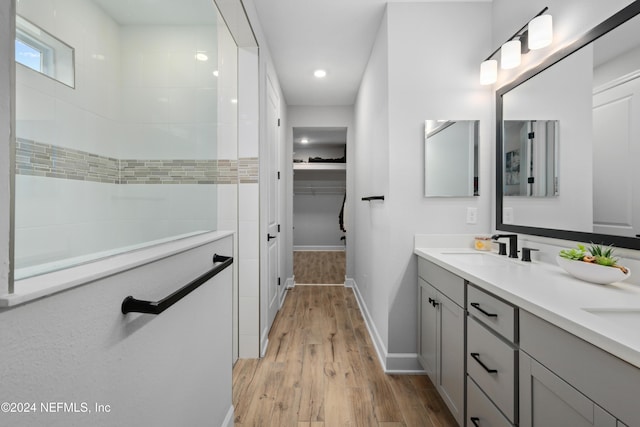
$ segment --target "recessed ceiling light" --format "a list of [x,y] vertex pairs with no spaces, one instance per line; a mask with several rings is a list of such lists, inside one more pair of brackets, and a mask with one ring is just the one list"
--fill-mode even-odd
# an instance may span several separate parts
[[214,70],[213,73],[214,76],[217,77],[219,76],[219,72],[218,70]]
[[206,61],[208,60],[208,56],[204,53],[200,52],[195,55],[195,58],[200,61]]
[[304,138],[300,140],[300,143],[305,144],[307,144],[309,142],[307,138]]
[[317,78],[322,78],[326,77],[327,73],[325,70],[319,69],[314,71],[314,76]]

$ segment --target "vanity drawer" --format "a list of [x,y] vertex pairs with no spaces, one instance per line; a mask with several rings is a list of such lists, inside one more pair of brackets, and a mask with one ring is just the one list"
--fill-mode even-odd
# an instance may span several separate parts
[[473,317],[467,316],[467,372],[493,402],[507,417],[511,422],[515,422],[516,385],[515,376],[517,364],[517,351],[512,347],[478,322]]
[[423,279],[448,297],[461,307],[464,307],[464,292],[465,284],[464,279],[431,262],[418,257],[418,275]]
[[467,385],[467,418],[466,427],[512,427],[513,426],[481,390],[471,378],[468,378]]
[[480,289],[470,285],[467,290],[467,311],[477,319],[507,339],[512,342],[516,342],[517,338],[516,319],[516,308],[492,295],[487,293]]

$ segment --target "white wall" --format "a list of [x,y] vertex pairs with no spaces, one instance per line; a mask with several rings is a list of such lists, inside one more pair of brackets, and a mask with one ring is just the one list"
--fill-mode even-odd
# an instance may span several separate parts
[[[280,144],[278,148],[277,167],[282,172],[285,165],[292,160],[285,158],[287,154],[284,148],[284,130],[287,125],[287,111],[286,102],[282,94],[269,50],[269,46],[262,30],[253,0],[244,0],[243,5],[259,47],[258,81],[259,101],[259,115],[260,119],[259,128],[260,178],[260,182],[266,184],[266,164],[269,160],[266,144],[267,139],[267,127],[264,119],[267,115],[267,77],[274,84],[280,103]],[[267,215],[266,198],[260,197],[260,210],[259,229],[256,234],[258,240],[259,268],[260,291],[258,313],[253,313],[259,315],[259,329],[258,333],[259,341],[258,353],[266,351],[268,333],[271,326],[267,319],[268,308],[267,288],[268,284],[266,238],[260,239],[259,235],[266,237],[266,221]],[[287,183],[286,179],[279,179],[278,184],[278,192],[282,197],[278,200],[279,222],[282,230],[279,236],[279,259],[278,271],[281,278],[282,287],[279,291],[283,302],[284,294],[285,278],[290,276],[284,274],[287,269],[285,256],[286,252],[286,245],[284,241],[290,237],[291,224],[290,219],[284,214],[289,206],[286,198],[282,196],[285,192]],[[251,333],[256,332],[253,327]],[[256,352],[252,350],[252,355]]]
[[[385,259],[385,253],[390,247],[390,230],[392,226],[389,210],[388,197],[389,163],[389,51],[388,17],[386,13],[379,29],[356,99],[354,123],[355,134],[354,155],[349,157],[355,164],[354,197],[353,210],[355,211],[353,223],[355,227],[354,270],[355,291],[364,309],[363,314],[373,333],[373,338],[377,348],[383,352],[388,348],[388,329],[389,317],[388,290],[390,266]],[[383,202],[362,202],[361,197],[383,195],[388,198]]]
[[[259,320],[260,300],[260,255],[259,251],[260,235],[260,214],[259,195],[260,185],[256,182],[248,183],[238,182],[238,212],[239,260],[238,266],[239,282],[238,294],[239,298],[239,358],[254,358],[259,356],[260,328]],[[259,122],[259,56],[257,48],[241,48],[239,52],[239,103],[238,158],[259,158]]]
[[[0,310],[0,339],[3,344],[0,349],[2,385],[0,395],[1,402],[36,402],[36,413],[2,414],[2,425],[21,426],[78,426],[135,425],[146,426],[207,425],[220,426],[232,412],[231,314],[232,268],[227,269],[157,316],[133,313],[121,314],[121,303],[128,294],[140,299],[156,300],[167,296],[212,267],[212,255],[233,253],[231,236],[185,252],[122,272],[79,287],[9,309]],[[42,413],[40,402],[87,403],[93,413]],[[94,403],[110,405],[110,413],[96,413]]]
[[[487,3],[443,3],[393,4],[389,6],[361,86],[356,107],[357,136],[356,151],[356,195],[386,195],[383,203],[361,203],[356,208],[357,239],[356,248],[356,284],[383,345],[382,351],[388,369],[419,369],[416,359],[406,358],[402,354],[415,354],[417,330],[417,266],[413,250],[413,236],[417,233],[435,234],[448,233],[482,234],[489,232],[493,146],[490,139],[492,126],[490,90],[478,84],[478,68],[483,52],[491,52],[490,38],[491,6]],[[479,120],[479,179],[480,197],[441,199],[424,198],[424,121],[428,119]],[[465,223],[467,207],[478,207],[478,223],[471,226]],[[468,28],[473,28],[474,37],[468,38]]]

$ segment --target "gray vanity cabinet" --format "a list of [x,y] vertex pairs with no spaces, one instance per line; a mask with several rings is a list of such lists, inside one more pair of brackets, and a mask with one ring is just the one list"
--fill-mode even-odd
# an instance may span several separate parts
[[520,324],[520,427],[526,427],[560,425],[568,427],[593,426],[640,426],[640,411],[638,405],[640,393],[640,370],[603,350],[521,309]]
[[541,427],[556,426],[579,427],[617,427],[616,419],[566,382],[525,353],[520,351],[520,427]]
[[[420,320],[420,354],[419,359],[446,404],[459,425],[463,425],[464,411],[464,398],[465,356],[464,349],[465,335],[464,280],[436,265],[420,259],[419,264]],[[463,300],[458,303],[450,297]]]

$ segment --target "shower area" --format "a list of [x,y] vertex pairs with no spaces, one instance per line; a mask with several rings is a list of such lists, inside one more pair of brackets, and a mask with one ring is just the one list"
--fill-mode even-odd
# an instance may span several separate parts
[[15,280],[41,274],[150,245],[217,229],[220,210],[218,198],[219,187],[238,183],[237,138],[237,48],[212,0],[162,0],[151,3],[141,0],[22,0],[17,2],[16,57],[15,250]]

